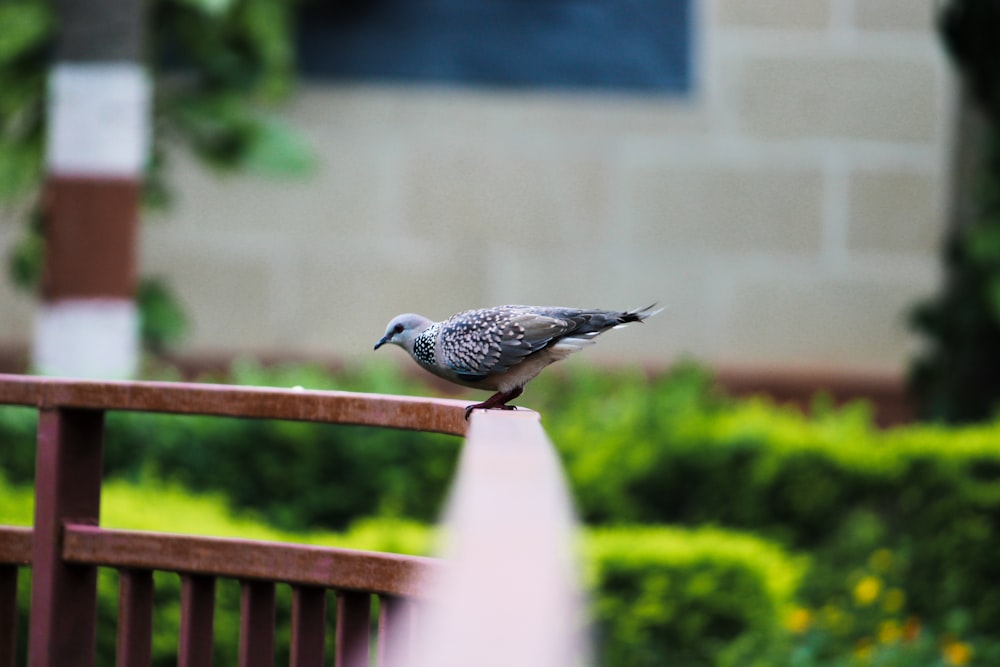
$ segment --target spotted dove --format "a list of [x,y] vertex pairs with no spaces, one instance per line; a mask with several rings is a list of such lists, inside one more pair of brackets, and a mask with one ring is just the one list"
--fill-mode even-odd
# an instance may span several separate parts
[[374,346],[375,350],[387,343],[398,345],[407,351],[418,364],[431,373],[462,386],[496,391],[490,398],[466,408],[466,420],[473,409],[514,409],[507,403],[522,394],[524,386],[547,366],[593,343],[595,338],[607,330],[633,322],[641,322],[660,311],[655,306],[624,312],[587,309],[507,305],[461,312],[441,322],[434,322],[418,314],[409,313],[398,315],[389,322],[385,334]]

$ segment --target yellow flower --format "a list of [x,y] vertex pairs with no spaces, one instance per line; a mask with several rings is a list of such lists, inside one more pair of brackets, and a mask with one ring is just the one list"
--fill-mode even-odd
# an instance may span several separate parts
[[890,619],[880,622],[878,632],[878,642],[884,644],[893,643],[899,641],[903,635],[903,629],[897,621]]
[[806,632],[812,624],[813,618],[812,612],[806,608],[798,607],[789,614],[786,620],[786,626],[788,630],[795,634],[800,634]]
[[893,588],[886,591],[882,605],[884,611],[889,614],[895,614],[900,612],[903,608],[906,601],[906,597],[904,592],[897,588]]
[[945,643],[942,648],[942,655],[946,664],[959,666],[968,664],[972,658],[973,650],[971,646],[963,642],[956,640],[952,640]]
[[867,606],[873,603],[878,597],[881,591],[882,583],[880,579],[872,575],[868,575],[861,578],[855,586],[853,590],[853,596],[856,603],[861,606]]

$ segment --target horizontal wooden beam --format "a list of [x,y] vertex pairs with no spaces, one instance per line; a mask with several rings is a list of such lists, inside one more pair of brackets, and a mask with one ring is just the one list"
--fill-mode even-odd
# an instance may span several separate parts
[[0,564],[29,565],[32,559],[33,537],[33,531],[31,527],[11,526],[0,526]]
[[463,416],[467,401],[336,391],[316,391],[192,383],[89,381],[0,374],[0,403],[49,408],[75,408],[105,410],[116,410],[276,419],[375,426],[435,432],[463,436],[468,425]]
[[262,580],[343,590],[355,590],[387,595],[417,597],[425,595],[429,578],[441,562],[429,558],[327,547],[226,538],[219,538],[105,529],[87,525],[70,524],[65,527],[63,542],[63,558],[68,562],[101,566],[162,571],[248,580]]

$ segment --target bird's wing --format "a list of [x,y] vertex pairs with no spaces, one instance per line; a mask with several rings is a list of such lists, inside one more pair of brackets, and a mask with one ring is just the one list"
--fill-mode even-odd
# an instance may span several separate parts
[[440,359],[450,370],[469,382],[494,374],[503,373],[519,363],[526,357],[547,347],[576,328],[578,323],[568,318],[550,316],[526,309],[501,308],[461,313],[443,323],[439,341]]

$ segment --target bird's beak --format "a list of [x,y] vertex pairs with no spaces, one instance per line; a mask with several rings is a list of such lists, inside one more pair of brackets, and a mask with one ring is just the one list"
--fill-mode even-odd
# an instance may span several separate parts
[[382,346],[388,342],[389,336],[387,335],[381,338],[374,346],[373,350],[377,350]]

